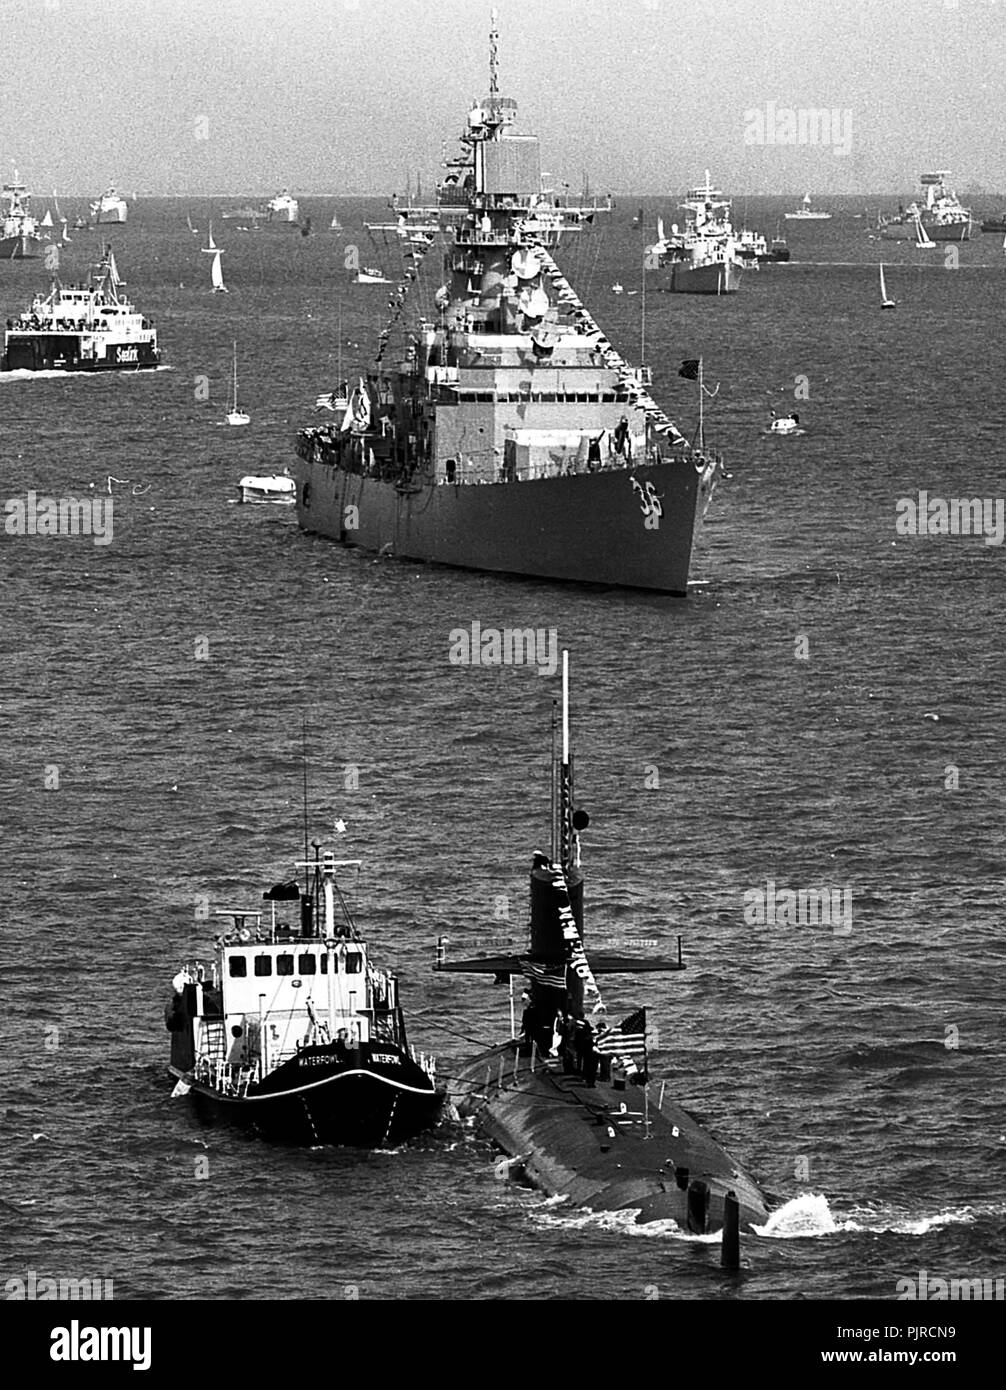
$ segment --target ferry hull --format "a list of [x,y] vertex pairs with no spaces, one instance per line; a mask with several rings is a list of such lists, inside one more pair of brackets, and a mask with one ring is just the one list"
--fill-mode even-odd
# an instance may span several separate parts
[[[297,518],[302,529],[371,551],[468,569],[506,573],[543,579],[645,589],[686,595],[694,536],[714,486],[716,467],[710,463],[701,474],[689,459],[530,481],[476,485],[442,484],[409,490],[312,458],[299,458],[295,467]],[[651,494],[658,500],[662,515],[649,514]]]
[[669,282],[665,286],[670,292],[719,296],[738,291],[740,280],[740,268],[736,263],[730,262],[694,266],[684,261],[670,263],[669,268]]
[[7,335],[5,351],[0,362],[0,371],[25,370],[36,371],[51,370],[92,372],[117,370],[122,371],[152,369],[159,365],[160,357],[158,349],[149,343],[114,344],[109,346],[104,357],[84,356],[77,335],[43,334],[12,334]]
[[95,225],[120,225],[126,223],[127,219],[127,208],[103,210],[96,214],[94,219]]
[[564,1196],[571,1205],[595,1211],[635,1211],[637,1223],[669,1219],[698,1234],[714,1233],[722,1227],[725,1195],[732,1191],[739,1202],[741,1227],[764,1226],[769,1214],[766,1200],[755,1183],[685,1109],[660,1097],[659,1088],[650,1082],[648,1104],[640,1087],[628,1086],[621,1090],[601,1081],[588,1088],[580,1075],[565,1075],[557,1061],[521,1055],[510,1040],[480,1056],[463,1068],[450,1097],[463,1117],[472,1117],[478,1131],[519,1162],[516,1173],[550,1196]]

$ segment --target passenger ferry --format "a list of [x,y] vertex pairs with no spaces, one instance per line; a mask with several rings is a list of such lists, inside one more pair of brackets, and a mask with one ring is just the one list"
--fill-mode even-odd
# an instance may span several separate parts
[[123,283],[119,277],[111,247],[106,247],[101,262],[93,269],[89,284],[64,287],[55,279],[48,297],[37,296],[29,308],[18,319],[7,319],[1,370],[34,370],[95,371],[152,369],[161,363],[156,328],[119,293]]
[[435,1123],[444,1097],[436,1082],[436,1062],[409,1045],[396,975],[375,965],[350,913],[336,873],[360,861],[339,861],[315,844],[315,858],[298,864],[309,872],[310,890],[302,892],[296,880],[276,884],[262,895],[267,909],[228,908],[215,914],[225,922],[211,963],[188,962],[172,980],[173,994],[164,1014],[171,1037],[170,1074],[176,1078],[175,1096],[192,1094],[201,1113],[246,1125],[261,1136],[290,1143],[389,1147]]

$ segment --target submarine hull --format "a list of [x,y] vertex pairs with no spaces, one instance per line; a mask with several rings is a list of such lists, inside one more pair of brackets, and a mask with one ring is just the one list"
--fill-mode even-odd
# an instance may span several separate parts
[[460,1115],[472,1119],[477,1130],[519,1163],[524,1178],[550,1196],[565,1196],[573,1205],[594,1211],[637,1210],[637,1223],[671,1220],[695,1234],[714,1233],[722,1228],[724,1198],[731,1191],[737,1198],[742,1229],[764,1225],[769,1215],[766,1200],[754,1182],[684,1108],[665,1099],[658,1107],[651,1082],[648,1106],[641,1087],[628,1085],[621,1089],[607,1081],[588,1086],[581,1075],[564,1073],[562,1061],[533,1052],[527,1055],[510,1039],[475,1058],[462,1071],[450,1095]]

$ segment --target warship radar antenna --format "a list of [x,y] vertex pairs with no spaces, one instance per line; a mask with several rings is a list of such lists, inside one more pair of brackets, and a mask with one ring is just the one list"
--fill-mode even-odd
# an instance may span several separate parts
[[489,71],[490,75],[489,92],[490,99],[494,101],[498,96],[498,44],[499,36],[497,24],[498,18],[498,9],[492,8],[490,17],[491,23],[489,36],[490,54]]

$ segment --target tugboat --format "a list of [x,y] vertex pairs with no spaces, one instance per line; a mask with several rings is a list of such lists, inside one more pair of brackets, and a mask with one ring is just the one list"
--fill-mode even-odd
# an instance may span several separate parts
[[90,284],[64,287],[55,279],[48,297],[37,296],[28,310],[15,320],[8,319],[0,371],[27,370],[97,371],[153,369],[161,362],[155,327],[119,293],[122,286],[110,245],[105,247],[102,261],[92,270]]
[[414,210],[446,240],[443,269],[429,286],[430,317],[418,314],[393,368],[385,363],[393,333],[405,317],[429,247],[409,243],[403,276],[390,295],[392,317],[381,332],[375,367],[361,382],[353,410],[338,423],[304,429],[297,436],[297,516],[302,529],[374,552],[464,568],[685,595],[694,540],[722,462],[689,442],[651,397],[649,367],[630,368],[588,311],[550,253],[563,236],[578,233],[610,205],[574,206],[544,190],[538,137],[512,133],[517,103],[498,92],[496,20],[490,34],[489,94],[469,110],[460,157],[448,163],[435,208]]
[[[656,268],[666,272],[660,287],[674,293],[719,295],[737,292],[744,264],[757,265],[759,248],[768,256],[763,236],[745,246],[735,234],[729,218],[731,202],[712,186],[707,169],[704,184],[689,190],[681,206],[686,212],[685,228],[681,231],[675,223],[668,238],[664,236],[662,219],[658,221],[658,241],[648,249],[648,256],[656,260]],[[750,239],[757,234],[745,233]]]
[[635,1211],[637,1223],[671,1219],[694,1234],[714,1233],[730,1220],[729,1207],[744,1228],[765,1225],[768,1205],[756,1183],[683,1108],[668,1098],[664,1081],[655,1100],[650,1095],[646,1008],[633,999],[632,1010],[616,1024],[609,1020],[597,976],[682,971],[680,937],[676,956],[645,959],[612,953],[586,952],[584,944],[584,895],[578,836],[591,820],[584,810],[575,808],[569,735],[568,654],[563,651],[561,748],[553,720],[552,853],[536,853],[532,862],[529,940],[526,952],[448,962],[443,939],[438,941],[436,971],[486,974],[512,983],[514,976],[528,981],[520,1032],[464,1064],[448,1092],[459,1113],[511,1158],[511,1170],[548,1194],[593,1211]]
[[216,940],[212,964],[188,963],[172,980],[173,996],[164,1013],[171,1040],[170,1074],[176,1078],[175,1096],[192,1095],[199,1113],[238,1122],[263,1137],[293,1144],[383,1147],[406,1140],[435,1123],[444,1097],[435,1080],[435,1060],[409,1046],[396,976],[374,965],[337,881],[337,871],[360,861],[338,861],[315,842],[313,860],[299,861],[309,874],[310,891],[302,892],[296,880],[276,884],[262,895],[269,911],[232,908],[216,913],[227,924]]
[[123,224],[127,221],[128,207],[126,200],[118,195],[114,186],[109,186],[101,196],[89,205],[95,225],[114,224]]
[[3,185],[2,196],[5,205],[2,212],[2,233],[0,237],[0,259],[29,259],[37,256],[43,240],[37,220],[30,212],[30,195],[15,169],[11,181]]

